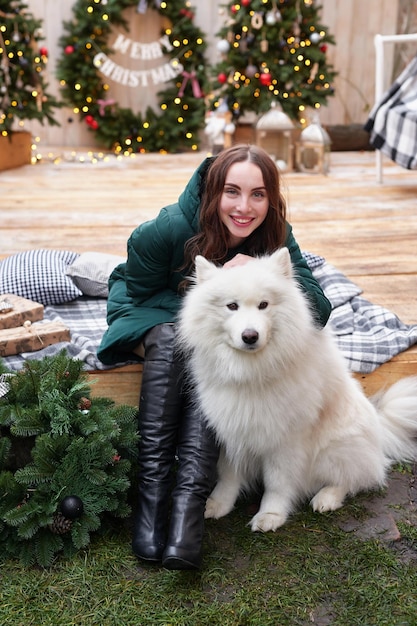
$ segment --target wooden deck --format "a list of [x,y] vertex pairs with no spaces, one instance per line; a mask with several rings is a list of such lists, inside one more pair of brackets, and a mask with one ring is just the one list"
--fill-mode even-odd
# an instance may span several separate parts
[[[0,172],[0,256],[6,256],[19,251],[37,248],[71,249],[80,252],[94,250],[124,255],[128,236],[137,224],[156,215],[160,207],[176,200],[194,169],[204,157],[205,153],[170,155],[147,154],[118,160],[112,155],[93,163],[86,151],[78,149],[75,155],[56,149],[39,164]],[[417,173],[404,170],[390,161],[384,161],[384,185],[376,184],[374,154],[370,152],[333,152],[329,176],[288,173],[284,177],[289,209],[288,217],[301,248],[323,256],[363,289],[366,298],[395,312],[404,322],[417,324]],[[137,403],[141,368],[129,367],[91,375],[98,381],[93,385],[93,394],[112,396],[119,402]],[[405,375],[417,373],[417,347],[415,346],[379,368],[372,374],[360,377],[366,392],[371,393]]]

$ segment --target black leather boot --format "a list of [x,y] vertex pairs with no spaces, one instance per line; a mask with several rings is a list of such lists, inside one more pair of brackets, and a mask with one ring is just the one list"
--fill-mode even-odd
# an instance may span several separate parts
[[174,324],[161,324],[150,330],[144,338],[145,357],[141,388],[139,411],[139,431],[140,435],[138,485],[139,496],[134,522],[132,546],[133,552],[141,559],[156,562],[161,561],[166,542],[170,493],[173,481],[173,471],[182,404],[181,394],[183,362],[176,358],[174,340]]
[[202,547],[204,528],[204,514],[206,501],[214,485],[217,475],[217,463],[219,450],[212,433],[208,427],[200,410],[190,402],[185,406],[181,423],[177,450],[178,458],[178,464],[176,482],[172,495],[172,505],[169,532],[167,543],[162,559],[162,563],[165,568],[173,570],[194,570],[200,568],[202,559]]

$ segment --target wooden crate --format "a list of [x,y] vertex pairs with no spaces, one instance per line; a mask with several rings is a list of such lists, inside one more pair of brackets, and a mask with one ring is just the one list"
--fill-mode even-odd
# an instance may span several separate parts
[[32,155],[32,137],[30,132],[24,131],[13,131],[6,136],[0,135],[0,171],[11,169],[25,165],[30,164]]

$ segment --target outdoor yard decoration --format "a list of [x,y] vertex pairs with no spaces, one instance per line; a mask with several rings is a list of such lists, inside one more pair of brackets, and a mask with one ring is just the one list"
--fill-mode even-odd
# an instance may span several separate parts
[[104,398],[91,398],[82,362],[71,358],[63,351],[56,356],[26,361],[23,369],[17,372],[8,372],[0,361],[0,491],[0,545],[4,556],[20,559],[26,565],[49,566],[58,554],[69,556],[90,543],[91,533],[104,528],[111,517],[126,518],[131,512],[128,496],[132,468],[135,462],[138,438],[136,419],[137,407],[115,406],[112,400]]
[[[204,55],[206,47],[203,32],[193,24],[194,13],[189,3],[178,0],[161,1],[133,0],[93,0],[89,2],[78,0],[73,7],[74,20],[64,23],[65,32],[60,41],[62,53],[57,66],[64,99],[85,122],[101,144],[117,153],[154,152],[175,152],[186,149],[197,150],[199,145],[198,131],[204,127],[205,112],[204,91],[207,78]],[[145,112],[135,112],[132,107],[121,106],[111,92],[110,85],[111,80],[120,89],[127,90],[135,103],[140,103],[151,86],[160,88],[157,107],[148,106]],[[159,39],[151,42],[133,41],[129,35],[133,22],[144,19],[149,10],[154,18],[160,20],[161,28]],[[127,24],[126,9],[136,8],[133,19]],[[123,59],[120,63],[113,62],[113,54],[117,51]],[[147,69],[135,69],[136,61],[141,61]],[[152,67],[151,61],[156,59],[157,65]]]

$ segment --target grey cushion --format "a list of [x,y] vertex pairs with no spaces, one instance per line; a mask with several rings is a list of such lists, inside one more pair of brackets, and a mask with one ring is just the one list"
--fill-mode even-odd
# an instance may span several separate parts
[[67,275],[71,277],[77,287],[81,290],[84,295],[96,297],[108,298],[108,280],[111,273],[116,266],[126,261],[125,257],[105,253],[95,252],[87,252],[79,255],[75,262],[65,268]]

